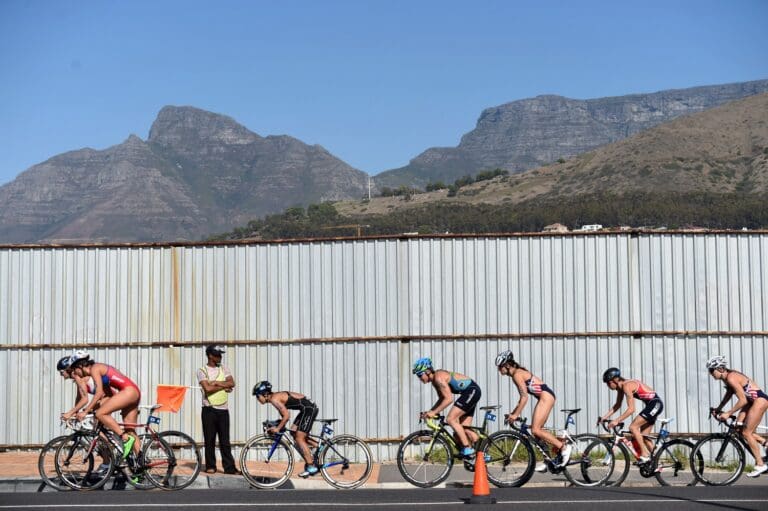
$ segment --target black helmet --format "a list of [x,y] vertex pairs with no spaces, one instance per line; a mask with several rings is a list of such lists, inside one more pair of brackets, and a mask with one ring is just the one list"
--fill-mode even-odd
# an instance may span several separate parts
[[60,359],[57,364],[57,370],[60,371],[66,370],[70,368],[71,364],[71,357],[67,356],[65,356]]
[[253,387],[252,394],[254,396],[259,396],[267,393],[271,393],[272,389],[272,384],[268,381],[264,380],[259,382]]
[[219,345],[211,345],[207,346],[205,351],[206,355],[211,355],[220,356],[225,353],[225,349],[223,346]]
[[608,369],[603,373],[603,382],[606,383],[616,377],[620,377],[620,370],[617,368],[613,367]]

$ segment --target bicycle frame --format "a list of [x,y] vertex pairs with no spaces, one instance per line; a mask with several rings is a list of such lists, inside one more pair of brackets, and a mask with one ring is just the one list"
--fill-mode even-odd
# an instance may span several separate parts
[[[308,438],[314,441],[317,445],[312,453],[313,463],[320,468],[328,468],[339,465],[344,465],[344,468],[348,468],[349,462],[333,445],[331,441],[333,430],[330,425],[335,419],[331,420],[319,420],[323,425],[320,435],[307,434]],[[293,435],[286,435],[288,430],[277,432],[273,435],[274,440],[266,460],[270,461],[282,438],[285,438],[288,443],[295,451],[301,455],[293,438]],[[330,462],[319,466],[319,456],[322,451],[328,448],[344,459],[334,462]],[[264,431],[277,425],[280,421],[267,421],[263,423]]]
[[[520,424],[517,426],[510,424],[513,430],[518,431],[523,437],[530,441],[531,445],[541,454],[550,471],[556,473],[563,470],[564,466],[559,466],[555,463],[555,459],[549,454],[549,446],[544,442],[533,435],[527,422],[527,418],[518,418],[516,422]],[[577,412],[575,411],[568,411],[566,417],[564,426],[560,433],[560,438],[569,442],[573,442],[574,440],[568,428],[571,424],[575,424],[573,417]],[[569,461],[570,465],[574,461]]]
[[[432,449],[434,438],[441,437],[448,443],[451,448],[452,452],[458,452],[458,446],[454,437],[447,429],[448,425],[445,422],[445,418],[442,414],[436,418],[437,424],[434,424],[429,418],[426,421],[427,426],[434,431],[433,439],[429,446],[429,450]],[[494,422],[497,416],[491,412],[499,406],[495,407],[483,407],[485,410],[482,426],[478,427],[474,426],[464,426],[464,428],[472,431],[479,437],[475,444],[479,444],[484,440],[488,438],[487,429],[488,422]]]

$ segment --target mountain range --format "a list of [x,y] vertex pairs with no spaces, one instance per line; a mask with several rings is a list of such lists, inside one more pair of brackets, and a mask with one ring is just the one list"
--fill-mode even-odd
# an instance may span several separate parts
[[[346,164],[319,145],[308,145],[290,136],[260,136],[226,116],[190,107],[166,106],[158,114],[145,141],[132,134],[122,143],[103,150],[83,149],[60,154],[21,173],[14,181],[0,187],[0,243],[60,242],[65,243],[196,240],[295,205],[361,198],[367,191],[369,175]],[[502,168],[514,173],[504,183],[519,183],[502,191],[499,200],[522,200],[531,196],[535,176],[557,174],[557,186],[540,184],[549,193],[579,194],[607,181],[620,188],[630,182],[663,187],[676,180],[728,178],[737,191],[760,189],[763,178],[752,160],[743,160],[759,152],[761,142],[746,143],[757,131],[739,124],[713,125],[707,139],[673,144],[654,164],[642,155],[657,154],[646,144],[664,144],[664,140],[645,140],[629,152],[581,154],[629,137],[637,143],[637,134],[672,119],[768,91],[768,80],[590,100],[575,100],[554,96],[540,96],[484,110],[476,126],[456,148],[431,148],[417,157],[406,167],[382,173],[375,178],[378,186],[420,185],[440,180],[447,181],[488,168]],[[732,158],[724,158],[721,149],[711,158],[704,149],[720,137],[734,144]],[[519,176],[514,174],[558,159],[564,163]],[[742,160],[745,174],[735,164]]]
[[628,137],[647,129],[681,116],[700,112],[745,97],[768,91],[768,80],[756,81],[664,91],[648,94],[634,94],[625,96],[583,100],[547,95],[512,102],[483,110],[475,129],[464,135],[457,147],[428,149],[410,161],[407,166],[383,172],[375,176],[378,187],[397,187],[402,185],[421,188],[430,182],[443,182],[447,184],[464,175],[472,175],[482,170],[500,169],[515,173],[549,164]]

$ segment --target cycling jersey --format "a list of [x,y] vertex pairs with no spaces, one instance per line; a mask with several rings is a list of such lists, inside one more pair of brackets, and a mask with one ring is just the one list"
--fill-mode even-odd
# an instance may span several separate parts
[[624,384],[631,382],[635,382],[638,384],[636,390],[632,393],[633,397],[647,403],[657,397],[657,393],[638,380],[629,380]]
[[768,395],[760,389],[755,387],[752,387],[749,381],[743,387],[744,392],[748,401],[751,402],[761,398],[768,400]]
[[550,394],[554,397],[556,397],[552,389],[546,384],[541,381],[542,380],[532,374],[530,378],[524,382],[526,386],[529,394],[539,399],[543,391]]
[[308,433],[310,432],[314,421],[319,411],[318,407],[310,400],[305,397],[300,398],[300,399],[293,396],[288,392],[288,397],[285,404],[285,408],[293,410],[299,410],[299,413],[294,421],[298,431]]
[[461,393],[459,397],[454,404],[454,405],[462,410],[469,415],[474,415],[477,403],[478,403],[481,397],[481,389],[475,382],[470,379],[469,383]]
[[450,376],[449,386],[451,389],[452,393],[457,394],[461,393],[474,381],[470,378],[466,378],[459,380],[455,378],[455,373],[451,371]]
[[103,374],[101,378],[103,387],[110,388],[121,391],[129,387],[133,387],[140,393],[139,387],[130,379],[115,369],[114,367],[107,365],[107,370],[105,374]]

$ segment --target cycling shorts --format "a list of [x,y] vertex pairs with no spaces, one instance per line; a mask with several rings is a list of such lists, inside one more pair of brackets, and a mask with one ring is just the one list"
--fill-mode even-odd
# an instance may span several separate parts
[[318,407],[306,398],[305,398],[299,401],[299,412],[294,421],[297,431],[301,431],[305,433],[309,434],[319,411]]
[[644,409],[638,414],[650,424],[654,424],[658,416],[660,415],[664,408],[662,400],[658,397],[655,397],[647,402]]
[[470,385],[465,388],[460,394],[454,405],[464,411],[468,415],[473,416],[477,405],[481,397],[481,389],[474,380]]

